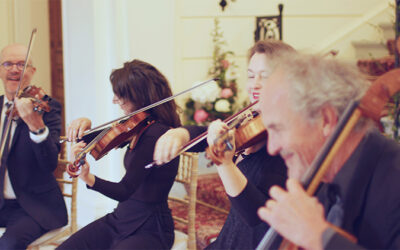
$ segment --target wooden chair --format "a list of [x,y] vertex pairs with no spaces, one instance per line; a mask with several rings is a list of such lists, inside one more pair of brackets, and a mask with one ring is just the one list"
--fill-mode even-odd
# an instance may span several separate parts
[[[77,206],[77,178],[72,178],[72,179],[68,176],[64,178],[56,178],[63,192],[63,195],[66,200],[67,206],[69,214],[69,222],[66,226],[51,231],[45,234],[33,242],[28,246],[28,249],[40,249],[41,246],[52,245],[58,246],[60,240],[70,235],[71,235],[77,231],[77,214],[76,210]],[[62,168],[64,171],[69,162],[64,159],[59,159],[58,164],[58,168]]]
[[[179,249],[180,244],[182,244],[182,241],[186,241],[187,249],[192,250],[196,249],[196,231],[195,227],[196,207],[197,178],[198,166],[198,153],[194,153],[184,152],[180,157],[180,161],[179,166],[178,173],[175,179],[175,183],[180,183],[186,186],[187,193],[186,197],[182,198],[174,197],[170,195],[168,199],[170,204],[177,203],[181,204],[185,204],[186,208],[187,214],[186,218],[180,217],[175,214],[173,210],[173,217],[176,223],[182,223],[187,225],[187,235],[183,233],[176,230],[175,233],[175,240],[174,245],[171,249]],[[173,205],[171,209],[174,210]]]

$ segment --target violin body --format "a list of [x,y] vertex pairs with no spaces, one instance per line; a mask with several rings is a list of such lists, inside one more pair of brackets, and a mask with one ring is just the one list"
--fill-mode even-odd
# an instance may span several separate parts
[[[51,99],[44,91],[42,88],[34,86],[35,85],[30,85],[26,87],[17,95],[20,98],[29,98],[32,102],[33,106],[33,110],[41,114],[44,112],[49,112],[51,109],[49,105],[49,102]],[[12,118],[15,119],[19,117],[19,115],[18,111],[15,106],[13,111],[12,114]],[[11,112],[11,108],[6,111],[6,115],[9,116]]]
[[[238,118],[238,123],[234,127],[236,128],[234,133],[235,143],[235,153],[237,154],[254,145],[267,140],[267,132],[262,122],[261,116],[251,113],[251,116],[244,114],[245,118]],[[212,162],[218,165],[221,164],[219,158],[222,157],[225,151],[230,151],[234,148],[231,144],[231,139],[227,132],[218,138],[214,145],[206,149],[207,156],[212,160]]]
[[264,126],[262,121],[261,116],[256,116],[255,118],[236,129],[235,134],[235,140],[236,152],[239,152],[245,150],[245,149],[262,141],[266,141],[267,139],[267,132]]
[[127,120],[121,123],[106,129],[107,133],[103,135],[101,139],[98,140],[94,147],[90,152],[95,160],[99,160],[111,150],[117,147],[126,142],[131,142],[130,147],[131,151],[135,147],[141,135],[145,130],[152,122],[147,122],[149,115],[143,112],[133,116]]
[[[71,173],[77,172],[84,163],[84,159],[87,153],[91,154],[95,160],[99,160],[111,150],[122,145],[126,145],[126,143],[130,143],[129,148],[130,150],[134,149],[143,132],[155,121],[151,119],[149,113],[142,112],[132,116],[128,119],[114,125],[103,130],[92,132],[97,134],[94,139],[90,141],[84,149],[78,154],[74,163],[69,165],[68,168]],[[73,177],[77,177],[79,175],[69,174]]]

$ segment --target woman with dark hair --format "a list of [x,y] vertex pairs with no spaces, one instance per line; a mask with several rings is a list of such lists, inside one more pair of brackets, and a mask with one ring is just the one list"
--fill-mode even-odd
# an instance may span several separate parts
[[[87,162],[82,166],[79,176],[87,185],[87,187],[119,202],[114,211],[91,223],[74,234],[57,249],[164,249],[171,248],[174,240],[174,229],[172,217],[166,201],[177,172],[179,160],[175,159],[161,168],[145,169],[145,165],[152,162],[154,146],[158,138],[170,128],[180,127],[180,121],[177,112],[177,107],[174,101],[170,101],[147,111],[149,117],[145,131],[141,134],[134,148],[127,147],[124,159],[125,174],[119,182],[110,182],[90,173],[90,167]],[[172,95],[168,82],[164,76],[153,66],[140,60],[124,63],[124,67],[113,71],[110,78],[114,94],[113,103],[119,105],[126,115],[138,109],[156,102]],[[84,131],[90,128],[91,124],[90,120],[86,118],[79,118],[71,123],[67,130],[70,141],[81,137]],[[71,151],[73,155],[81,151],[86,144],[82,141],[73,146]]]

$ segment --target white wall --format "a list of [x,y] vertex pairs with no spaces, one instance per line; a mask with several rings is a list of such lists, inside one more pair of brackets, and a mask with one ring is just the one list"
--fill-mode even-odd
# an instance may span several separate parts
[[[66,118],[67,122],[82,116],[90,118],[95,126],[114,119],[122,115],[118,107],[112,104],[112,90],[108,79],[112,69],[122,67],[123,62],[137,58],[154,64],[170,79],[174,79],[174,46],[174,1],[156,1],[159,7],[155,8],[155,1],[125,0],[110,1],[104,0],[63,0],[63,7],[65,84]],[[80,182],[78,197],[78,217],[80,226],[84,225],[114,208],[117,203],[88,189]],[[108,180],[119,181],[123,173],[122,156],[125,150],[113,150],[104,158],[96,162],[90,161],[93,173]]]

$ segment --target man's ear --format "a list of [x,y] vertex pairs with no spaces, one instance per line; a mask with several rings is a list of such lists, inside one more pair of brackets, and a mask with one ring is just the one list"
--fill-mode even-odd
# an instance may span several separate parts
[[338,115],[336,109],[329,105],[327,105],[322,108],[321,113],[322,117],[323,135],[326,137],[330,136],[333,132],[338,122]]

